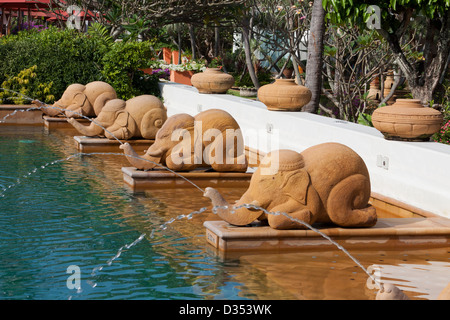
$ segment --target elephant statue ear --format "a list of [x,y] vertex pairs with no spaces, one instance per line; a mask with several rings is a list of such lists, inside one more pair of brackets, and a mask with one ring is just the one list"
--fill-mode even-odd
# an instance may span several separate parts
[[101,94],[96,98],[93,106],[95,114],[98,115],[101,111],[102,109],[109,100],[117,99],[115,92],[105,92]]
[[84,107],[89,101],[87,100],[87,96],[83,93],[75,93],[73,97],[73,104],[79,105],[80,107]]
[[310,186],[310,177],[308,173],[305,169],[299,169],[287,173],[283,182],[282,186],[281,186],[285,194],[304,205],[306,205],[306,198],[309,186]]
[[114,122],[116,124],[120,126],[121,127],[127,127],[129,122],[129,118],[130,116],[128,112],[124,110],[123,110],[116,112],[116,118]]
[[80,92],[81,93],[78,93],[74,94],[73,99],[71,105],[79,107],[81,110],[82,115],[87,116],[93,116],[93,115],[91,111],[92,108],[90,103],[85,94]]
[[167,113],[166,109],[160,108],[155,108],[145,113],[142,119],[140,129],[142,137],[146,139],[155,139],[157,131],[161,128],[167,119]]

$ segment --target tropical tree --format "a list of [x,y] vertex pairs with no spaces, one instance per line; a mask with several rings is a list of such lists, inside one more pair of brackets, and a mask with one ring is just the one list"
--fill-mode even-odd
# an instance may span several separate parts
[[[322,92],[330,103],[319,104],[320,110],[331,116],[350,121],[357,122],[361,113],[365,113],[367,106],[365,96],[368,91],[367,84],[374,78],[379,75],[380,69],[384,70],[392,61],[392,55],[387,45],[379,35],[374,30],[359,30],[359,27],[329,25],[326,32],[326,36],[324,40],[324,59],[325,65],[323,69],[323,75],[326,81],[326,89],[322,87]],[[320,73],[312,76],[320,77]]]
[[[395,63],[401,70],[407,81],[413,97],[420,100],[424,103],[429,103],[438,91],[449,63],[450,49],[450,0],[394,0],[378,2],[374,6],[372,0],[323,0],[323,5],[327,12],[326,18],[334,24],[338,25],[347,24],[357,25],[361,28],[373,28],[384,38],[393,54]],[[416,41],[419,45],[417,52],[410,51],[408,46],[403,46],[405,42],[409,41],[414,30],[419,30]]]
[[320,98],[322,90],[322,76],[321,76],[323,68],[323,56],[325,29],[325,11],[322,5],[322,0],[315,0],[312,8],[310,28],[308,37],[308,41],[306,73],[305,86],[311,90],[312,94],[310,102],[302,108],[302,111],[307,112],[316,113],[319,108]]

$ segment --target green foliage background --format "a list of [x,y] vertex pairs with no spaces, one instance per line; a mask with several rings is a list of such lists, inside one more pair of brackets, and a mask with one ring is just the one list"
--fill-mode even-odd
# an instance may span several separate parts
[[[43,83],[52,83],[49,94],[59,99],[66,88],[73,83],[86,84],[93,81],[101,80],[109,83],[116,89],[119,98],[126,99],[145,93],[159,95],[158,84],[158,78],[142,74],[138,69],[146,67],[154,55],[149,42],[113,42],[99,33],[87,34],[68,29],[63,30],[50,26],[47,30],[39,31],[32,30],[19,32],[18,34],[0,38],[0,84],[15,77],[23,70],[36,66],[36,81]],[[30,98],[36,98],[37,92],[28,91]]]

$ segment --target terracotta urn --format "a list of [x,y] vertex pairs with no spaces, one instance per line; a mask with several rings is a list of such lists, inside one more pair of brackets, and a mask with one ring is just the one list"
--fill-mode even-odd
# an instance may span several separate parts
[[443,115],[438,111],[432,108],[426,107],[422,105],[420,100],[412,99],[399,99],[392,105],[381,107],[375,110],[372,115],[372,122],[375,128],[380,131],[384,135],[386,139],[393,140],[418,141],[428,141],[431,135],[440,130],[443,120]]
[[259,88],[258,95],[259,100],[267,106],[268,110],[277,111],[298,111],[311,100],[312,92],[306,87],[295,83],[295,79],[276,79],[274,83],[265,85]]
[[221,94],[225,93],[233,86],[235,81],[232,75],[226,73],[220,70],[220,68],[207,68],[204,72],[194,74],[191,79],[191,82],[194,87],[198,89],[199,93],[210,94],[217,93]]
[[[389,71],[384,82],[384,87],[383,96],[386,97],[388,96],[390,92],[395,81],[393,71]],[[394,103],[396,98],[394,93],[394,95],[387,101],[387,104],[392,104]]]
[[381,94],[380,85],[380,81],[378,77],[376,77],[370,84],[369,92],[368,93],[367,98],[371,100],[376,100],[376,101],[380,100]]

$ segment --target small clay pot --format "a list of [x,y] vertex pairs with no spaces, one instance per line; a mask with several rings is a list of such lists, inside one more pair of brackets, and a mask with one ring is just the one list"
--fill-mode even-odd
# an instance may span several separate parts
[[292,78],[292,77],[294,71],[294,69],[290,69],[286,68],[283,71],[283,75],[288,79]]
[[[383,96],[386,97],[388,96],[390,92],[395,81],[394,79],[394,75],[393,71],[390,71],[387,75],[385,80],[384,83],[384,87]],[[390,105],[394,103],[396,99],[395,93],[387,102],[388,105]]]
[[426,107],[422,105],[420,100],[412,99],[398,99],[393,105],[377,108],[372,115],[372,122],[375,128],[384,135],[386,139],[393,140],[418,141],[428,141],[433,134],[440,130],[443,120],[443,115],[438,111],[432,108]]
[[369,92],[368,93],[367,98],[371,100],[379,101],[381,96],[380,83],[380,81],[378,77],[374,79],[370,84]]
[[191,78],[191,82],[194,87],[198,89],[199,93],[208,94],[223,94],[234,85],[234,79],[232,75],[225,73],[218,68],[208,68],[203,72],[194,74]]
[[258,99],[267,106],[268,110],[277,111],[298,111],[311,100],[312,93],[309,89],[301,85],[296,84],[294,79],[276,79],[275,82],[264,86],[260,87],[258,91]]

